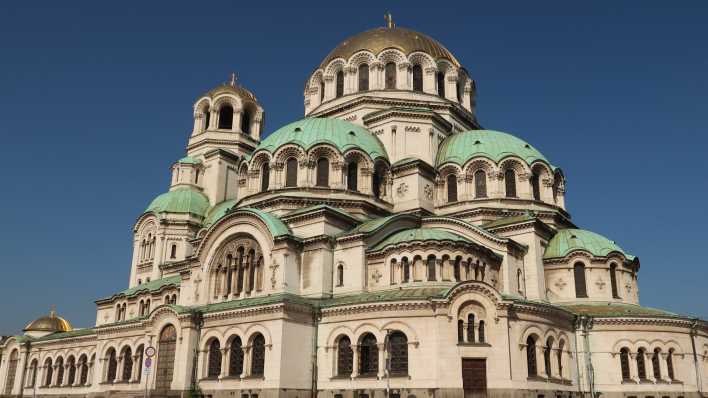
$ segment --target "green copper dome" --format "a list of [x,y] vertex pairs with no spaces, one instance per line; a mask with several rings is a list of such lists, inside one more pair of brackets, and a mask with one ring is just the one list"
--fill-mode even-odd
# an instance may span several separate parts
[[402,243],[433,241],[467,242],[469,242],[469,240],[457,234],[444,230],[432,228],[413,228],[411,229],[406,229],[395,233],[389,236],[385,239],[374,246],[370,251],[376,251],[381,250],[389,246],[396,245]]
[[162,213],[162,212],[177,213],[191,213],[203,217],[206,213],[210,206],[209,202],[206,196],[200,192],[191,188],[179,188],[160,195],[153,200],[148,207],[145,212]]
[[264,149],[272,154],[279,148],[287,144],[294,144],[300,146],[306,151],[318,144],[329,144],[335,147],[342,153],[352,149],[359,149],[368,154],[372,159],[381,158],[388,159],[386,152],[380,140],[365,128],[339,119],[321,118],[306,118],[284,126],[272,133],[259,144],[254,153]]
[[509,156],[517,156],[524,160],[529,165],[538,160],[543,161],[550,165],[547,159],[536,149],[524,141],[510,134],[491,130],[470,130],[464,132],[451,135],[443,141],[438,151],[437,162],[438,166],[448,163],[453,163],[462,166],[471,159],[477,157],[486,157],[497,162]]
[[562,258],[574,251],[581,250],[589,252],[594,256],[605,257],[612,252],[616,252],[621,254],[630,261],[634,260],[634,256],[628,254],[614,242],[601,235],[590,231],[579,229],[564,229],[558,231],[548,244],[543,257],[544,259],[557,258]]

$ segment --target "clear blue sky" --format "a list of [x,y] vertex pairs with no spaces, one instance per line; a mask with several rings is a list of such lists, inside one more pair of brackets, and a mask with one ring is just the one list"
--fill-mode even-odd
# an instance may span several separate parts
[[319,4],[228,1],[13,2],[0,5],[0,133],[5,166],[0,168],[0,334],[17,333],[27,322],[47,312],[52,303],[76,326],[92,326],[95,320],[94,300],[125,288],[129,277],[132,225],[151,199],[168,188],[170,163],[184,155],[195,98],[237,71],[242,83],[255,92],[266,110],[266,132],[303,116],[303,81],[331,48],[350,35],[383,24],[383,12],[390,9],[398,25],[425,32],[445,44],[467,68],[478,83],[478,116],[485,127],[510,132],[528,140],[565,171],[568,181],[567,207],[578,225],[607,236],[641,259],[640,282],[641,304],[708,318],[706,243],[708,168],[706,164],[708,105],[708,1],[632,1],[523,1],[485,2],[326,2]]

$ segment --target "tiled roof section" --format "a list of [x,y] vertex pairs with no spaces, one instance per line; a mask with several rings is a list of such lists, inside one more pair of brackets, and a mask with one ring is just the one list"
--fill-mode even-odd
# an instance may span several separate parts
[[572,304],[558,305],[561,307],[577,315],[583,315],[597,317],[659,317],[688,318],[681,315],[658,309],[631,304],[621,303],[596,302],[594,303]]
[[85,328],[83,329],[78,329],[66,332],[58,332],[50,334],[49,335],[34,339],[33,341],[46,341],[62,339],[77,337],[87,336],[96,334],[95,330],[91,328]]
[[365,234],[371,233],[380,228],[399,215],[395,214],[389,216],[376,218],[366,221],[360,225],[353,229],[343,234],[346,236],[350,235]]
[[264,296],[233,300],[224,302],[209,304],[195,308],[197,310],[207,313],[239,309],[263,305],[267,305],[285,302],[295,303],[309,305],[316,305],[317,301],[304,298],[300,296],[288,293],[279,293],[270,295]]
[[509,156],[516,156],[522,159],[529,165],[538,160],[542,161],[550,165],[547,159],[536,149],[526,142],[510,134],[491,130],[470,130],[464,132],[451,135],[444,140],[439,148],[436,162],[438,166],[448,163],[453,163],[462,166],[471,159],[477,157],[486,157],[497,162]]
[[163,278],[140,284],[128,289],[122,291],[111,296],[105,299],[109,299],[123,295],[128,297],[143,293],[155,292],[165,287],[172,286],[179,287],[181,283],[181,276],[176,275],[172,276]]
[[390,246],[402,243],[434,241],[463,242],[470,242],[467,238],[445,230],[433,228],[414,228],[400,231],[391,235],[370,249],[370,251],[378,251]]
[[202,162],[201,161],[192,157],[188,156],[187,156],[178,160],[177,163],[186,164],[199,164]]
[[583,250],[588,252],[595,256],[604,257],[613,252],[619,253],[625,256],[629,261],[633,261],[636,257],[628,254],[614,242],[601,235],[590,231],[578,229],[564,229],[558,231],[549,243],[544,253],[543,259],[557,258],[561,258],[576,250]]
[[191,188],[179,188],[162,194],[155,198],[146,209],[145,212],[161,213],[165,212],[174,213],[188,213],[197,215],[203,217],[206,213],[210,206],[209,200],[203,193]]
[[488,230],[504,226],[512,225],[535,220],[537,218],[529,212],[525,212],[524,214],[510,217],[506,217],[491,221],[482,225],[481,228]]
[[250,213],[258,217],[265,223],[272,234],[274,238],[287,235],[292,235],[290,228],[279,218],[273,214],[265,211],[253,208],[245,207],[244,208],[232,209],[226,213],[237,212],[243,212]]
[[287,144],[298,145],[306,151],[318,144],[328,144],[333,146],[343,153],[351,149],[359,149],[366,153],[373,159],[381,158],[388,159],[384,146],[378,138],[365,128],[342,120],[330,118],[307,118],[285,125],[269,135],[259,144],[254,153],[264,150],[272,154],[279,148]]
[[351,305],[375,302],[406,301],[404,300],[422,300],[438,298],[442,298],[449,288],[445,287],[424,287],[422,288],[394,289],[338,296],[328,299],[321,300],[320,307],[324,308],[345,305]]

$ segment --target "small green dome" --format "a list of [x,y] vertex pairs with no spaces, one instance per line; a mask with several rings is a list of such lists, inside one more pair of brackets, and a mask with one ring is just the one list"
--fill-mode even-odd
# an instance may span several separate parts
[[145,212],[162,213],[162,212],[177,213],[189,213],[204,217],[210,206],[208,198],[203,193],[191,188],[179,188],[162,194],[155,198],[148,207]]
[[562,258],[574,251],[581,250],[591,253],[593,256],[604,257],[613,252],[619,253],[632,262],[635,257],[628,254],[614,242],[601,235],[590,231],[579,229],[564,229],[558,231],[548,244],[543,257],[544,259],[557,258]]
[[381,158],[388,159],[386,152],[380,140],[365,128],[342,120],[329,118],[305,118],[282,127],[270,134],[259,144],[254,153],[264,150],[272,154],[279,148],[287,144],[295,144],[307,151],[314,146],[320,144],[329,144],[335,147],[342,153],[352,149],[359,149],[368,154],[372,159]]
[[510,134],[491,130],[470,130],[464,132],[451,135],[443,141],[438,151],[437,160],[438,166],[448,163],[453,163],[462,166],[471,159],[477,157],[486,157],[497,162],[509,156],[517,156],[524,160],[529,166],[538,159],[550,165],[547,159],[536,149],[524,141]]
[[402,243],[434,241],[469,242],[469,240],[459,235],[445,230],[432,228],[414,228],[410,229],[406,229],[395,233],[389,236],[385,239],[374,246],[370,251],[376,251],[381,250],[388,246],[395,245]]

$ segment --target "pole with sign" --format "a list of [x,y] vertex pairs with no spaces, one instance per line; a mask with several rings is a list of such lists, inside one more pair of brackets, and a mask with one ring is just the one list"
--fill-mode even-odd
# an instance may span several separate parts
[[145,392],[144,397],[149,398],[149,391],[148,387],[149,383],[149,378],[151,373],[151,369],[153,364],[153,358],[156,353],[155,347],[150,346],[145,349],[145,354],[147,358],[145,359],[144,363],[145,385]]

